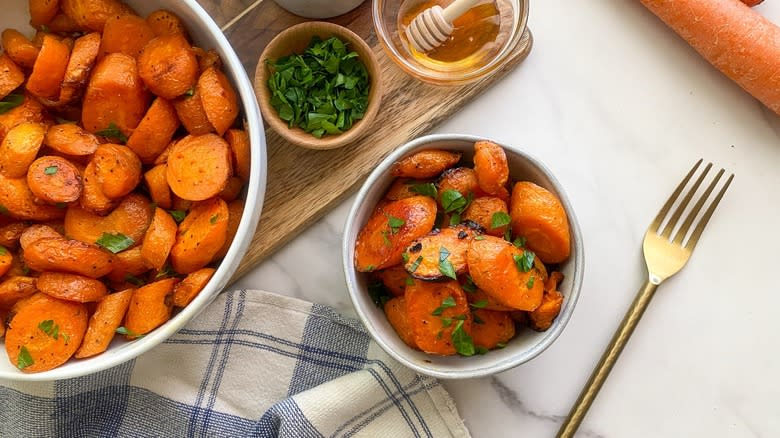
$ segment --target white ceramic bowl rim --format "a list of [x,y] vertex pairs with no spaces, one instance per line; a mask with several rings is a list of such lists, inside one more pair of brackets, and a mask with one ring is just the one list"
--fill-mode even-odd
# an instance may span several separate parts
[[[0,379],[23,381],[47,381],[79,377],[107,369],[135,358],[163,342],[183,327],[217,297],[232,276],[251,242],[262,208],[266,186],[267,163],[264,130],[253,88],[242,64],[224,34],[203,8],[194,0],[177,0],[176,5],[126,0],[139,14],[144,15],[162,7],[170,9],[180,17],[188,26],[192,36],[197,39],[192,24],[200,23],[210,37],[215,39],[217,46],[212,48],[218,51],[225,66],[226,72],[239,95],[252,149],[250,167],[252,171],[246,190],[246,205],[233,243],[208,284],[192,302],[167,322],[140,339],[130,342],[114,341],[106,352],[88,359],[72,359],[62,366],[45,372],[26,374],[14,368],[9,370],[0,368]],[[252,199],[257,200],[250,209]]]
[[[385,342],[379,329],[372,324],[363,303],[357,295],[366,293],[360,290],[354,280],[354,266],[351,254],[353,242],[348,239],[348,231],[360,226],[355,221],[364,200],[372,188],[388,170],[389,164],[398,161],[411,151],[430,143],[452,141],[464,141],[473,143],[483,140],[496,141],[483,137],[460,134],[432,134],[415,139],[398,148],[383,160],[368,177],[358,193],[349,213],[345,227],[342,251],[343,266],[351,300],[358,315],[373,338],[384,351],[404,365],[420,373],[444,379],[477,378],[501,372],[531,360],[543,352],[560,336],[572,315],[578,300],[584,273],[584,248],[581,232],[572,206],[561,185],[548,168],[534,157],[514,147],[499,143],[502,147],[515,153],[543,172],[555,189],[568,215],[573,248],[574,275],[572,281],[571,294],[566,297],[568,302],[556,319],[551,328],[544,332],[544,337],[530,348],[503,360],[480,367],[461,370],[443,371],[430,368],[409,359],[392,348]],[[369,299],[367,305],[375,305]]]

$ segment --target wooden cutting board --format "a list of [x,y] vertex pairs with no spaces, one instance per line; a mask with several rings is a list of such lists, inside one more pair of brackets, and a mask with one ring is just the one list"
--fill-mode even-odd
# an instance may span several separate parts
[[[374,129],[361,139],[350,145],[330,151],[316,151],[300,148],[287,142],[270,129],[266,130],[268,158],[267,191],[260,221],[249,250],[234,276],[235,280],[250,270],[321,217],[341,200],[355,190],[377,163],[397,147],[426,133],[509,72],[527,56],[532,46],[532,36],[527,33],[515,51],[503,66],[489,76],[471,84],[455,87],[439,87],[424,84],[405,74],[384,52],[374,33],[371,16],[371,2],[367,1],[357,9],[330,21],[347,27],[365,39],[373,49],[381,66],[385,90],[380,111],[373,124]],[[306,20],[286,12],[270,0],[264,0],[226,27],[225,33],[236,50],[250,76],[254,77],[258,57],[267,43],[280,31]]]

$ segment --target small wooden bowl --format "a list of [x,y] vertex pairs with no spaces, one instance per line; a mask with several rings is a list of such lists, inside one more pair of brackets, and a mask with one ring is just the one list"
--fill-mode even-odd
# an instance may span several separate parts
[[[277,35],[266,47],[259,59],[255,74],[254,87],[264,119],[269,126],[286,140],[296,145],[311,149],[323,150],[336,148],[353,142],[364,134],[377,114],[382,96],[382,88],[380,68],[371,48],[361,37],[344,27],[328,22],[305,22],[289,28]],[[302,53],[310,43],[313,36],[317,36],[324,40],[332,36],[337,37],[348,44],[348,48],[356,52],[368,71],[370,86],[367,110],[363,118],[355,123],[349,130],[337,135],[325,135],[319,139],[298,127],[290,128],[287,122],[278,117],[277,111],[270,105],[271,95],[267,82],[272,70],[267,64],[268,60],[275,60],[293,53]]]

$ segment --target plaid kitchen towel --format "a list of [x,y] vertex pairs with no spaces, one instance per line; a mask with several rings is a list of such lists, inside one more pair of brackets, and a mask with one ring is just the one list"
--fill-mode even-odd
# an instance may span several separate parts
[[453,401],[436,379],[419,375],[392,360],[376,345],[358,321],[343,318],[327,307],[260,291],[238,290],[221,294],[202,314],[164,343],[132,361],[94,375],[56,382],[0,382],[0,436],[77,437],[107,436],[158,437],[194,436],[375,437],[469,437],[469,433],[458,414]]

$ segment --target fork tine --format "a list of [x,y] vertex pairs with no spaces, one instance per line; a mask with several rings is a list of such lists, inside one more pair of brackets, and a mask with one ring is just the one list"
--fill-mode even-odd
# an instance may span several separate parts
[[692,251],[693,251],[702,233],[714,211],[728,188],[734,177],[734,174],[731,174],[726,182],[705,213],[702,217],[697,226],[688,240],[685,247]]
[[720,170],[706,190],[700,197],[693,209],[689,213],[685,221],[677,232],[674,238],[674,244],[682,245],[683,240],[695,218],[716,186],[725,171],[724,169],[720,169]]
[[708,164],[698,178],[692,187],[687,193],[674,212],[660,235],[668,239],[670,237],[673,230],[693,196],[699,188],[704,179],[712,166],[712,162]]
[[664,218],[671,208],[677,198],[700,165],[703,161],[703,159],[699,159],[683,180],[681,182],[663,206],[651,224],[650,229],[655,233],[657,232]]

